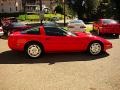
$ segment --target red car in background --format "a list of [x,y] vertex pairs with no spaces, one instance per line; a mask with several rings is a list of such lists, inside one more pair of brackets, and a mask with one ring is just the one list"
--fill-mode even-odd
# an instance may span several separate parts
[[112,44],[108,41],[102,38],[95,36],[91,35],[91,34],[79,32],[73,33],[69,31],[64,30],[63,28],[47,26],[39,26],[37,27],[31,28],[27,30],[23,31],[15,32],[11,34],[10,35],[8,39],[8,43],[9,47],[13,50],[22,51],[26,52],[24,53],[31,58],[36,58],[40,57],[43,53],[47,53],[62,52],[78,52],[87,51],[91,54],[93,55],[97,55],[108,49],[112,48]]
[[10,32],[12,33],[18,31],[22,31],[30,28],[32,27],[25,24],[18,22],[15,22],[11,23],[11,25],[10,30],[11,28]]
[[99,19],[98,21],[94,22],[93,26],[93,30],[97,31],[97,33],[98,35],[103,34],[109,34],[114,35],[118,38],[119,38],[120,32],[120,24],[116,21],[112,19]]
[[9,36],[10,34],[17,31],[22,31],[30,28],[32,27],[25,24],[18,22],[13,22],[5,26],[3,26],[4,32],[5,33]]

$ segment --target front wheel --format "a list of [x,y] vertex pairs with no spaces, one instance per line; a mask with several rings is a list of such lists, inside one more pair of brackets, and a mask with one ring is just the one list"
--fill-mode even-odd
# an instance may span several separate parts
[[103,47],[101,43],[99,42],[94,42],[90,44],[88,48],[88,52],[92,55],[96,55],[100,54],[103,50]]
[[36,58],[40,57],[43,51],[41,46],[35,43],[30,43],[32,44],[27,45],[25,49],[25,52],[27,55],[28,56],[31,58]]

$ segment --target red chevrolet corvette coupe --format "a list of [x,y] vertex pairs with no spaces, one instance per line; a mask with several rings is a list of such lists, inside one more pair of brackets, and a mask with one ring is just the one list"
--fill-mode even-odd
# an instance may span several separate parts
[[43,53],[67,52],[76,52],[87,51],[91,54],[93,55],[97,55],[101,53],[107,49],[108,49],[112,48],[112,44],[108,41],[102,38],[96,36],[90,35],[92,34],[84,33],[80,32],[72,33],[63,29],[63,28],[47,26],[40,26],[38,27],[30,28],[30,29],[23,31],[15,32],[10,35],[8,39],[8,43],[9,47],[13,50],[22,51],[26,52],[24,53],[31,58],[36,58],[40,57]]

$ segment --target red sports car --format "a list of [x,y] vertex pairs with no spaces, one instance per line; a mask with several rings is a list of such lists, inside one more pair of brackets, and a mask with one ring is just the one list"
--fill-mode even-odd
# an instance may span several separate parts
[[99,19],[98,21],[94,22],[93,26],[93,30],[96,30],[98,35],[103,34],[109,34],[114,35],[118,38],[119,38],[120,32],[120,24],[116,21],[112,19]]
[[13,50],[23,51],[31,58],[37,58],[43,54],[44,53],[64,52],[78,52],[87,51],[91,54],[93,55],[97,55],[106,50],[112,48],[112,44],[108,41],[102,38],[95,36],[91,35],[91,34],[79,32],[75,33],[72,33],[63,29],[63,28],[58,27],[44,26],[40,26],[38,27],[30,28],[30,29],[23,31],[15,32],[10,35],[8,39],[8,43],[9,47]]

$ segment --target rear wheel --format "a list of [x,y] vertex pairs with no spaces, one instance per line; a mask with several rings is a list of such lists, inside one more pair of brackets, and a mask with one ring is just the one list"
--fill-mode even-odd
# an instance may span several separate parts
[[40,57],[43,52],[42,48],[39,44],[33,43],[29,44],[28,44],[25,49],[25,51],[26,55],[30,57],[31,58],[36,58]]
[[99,42],[94,42],[90,44],[88,48],[88,52],[92,55],[96,55],[100,54],[103,50],[103,47],[101,43]]
[[119,38],[119,34],[115,34],[115,36],[114,34],[115,38]]

